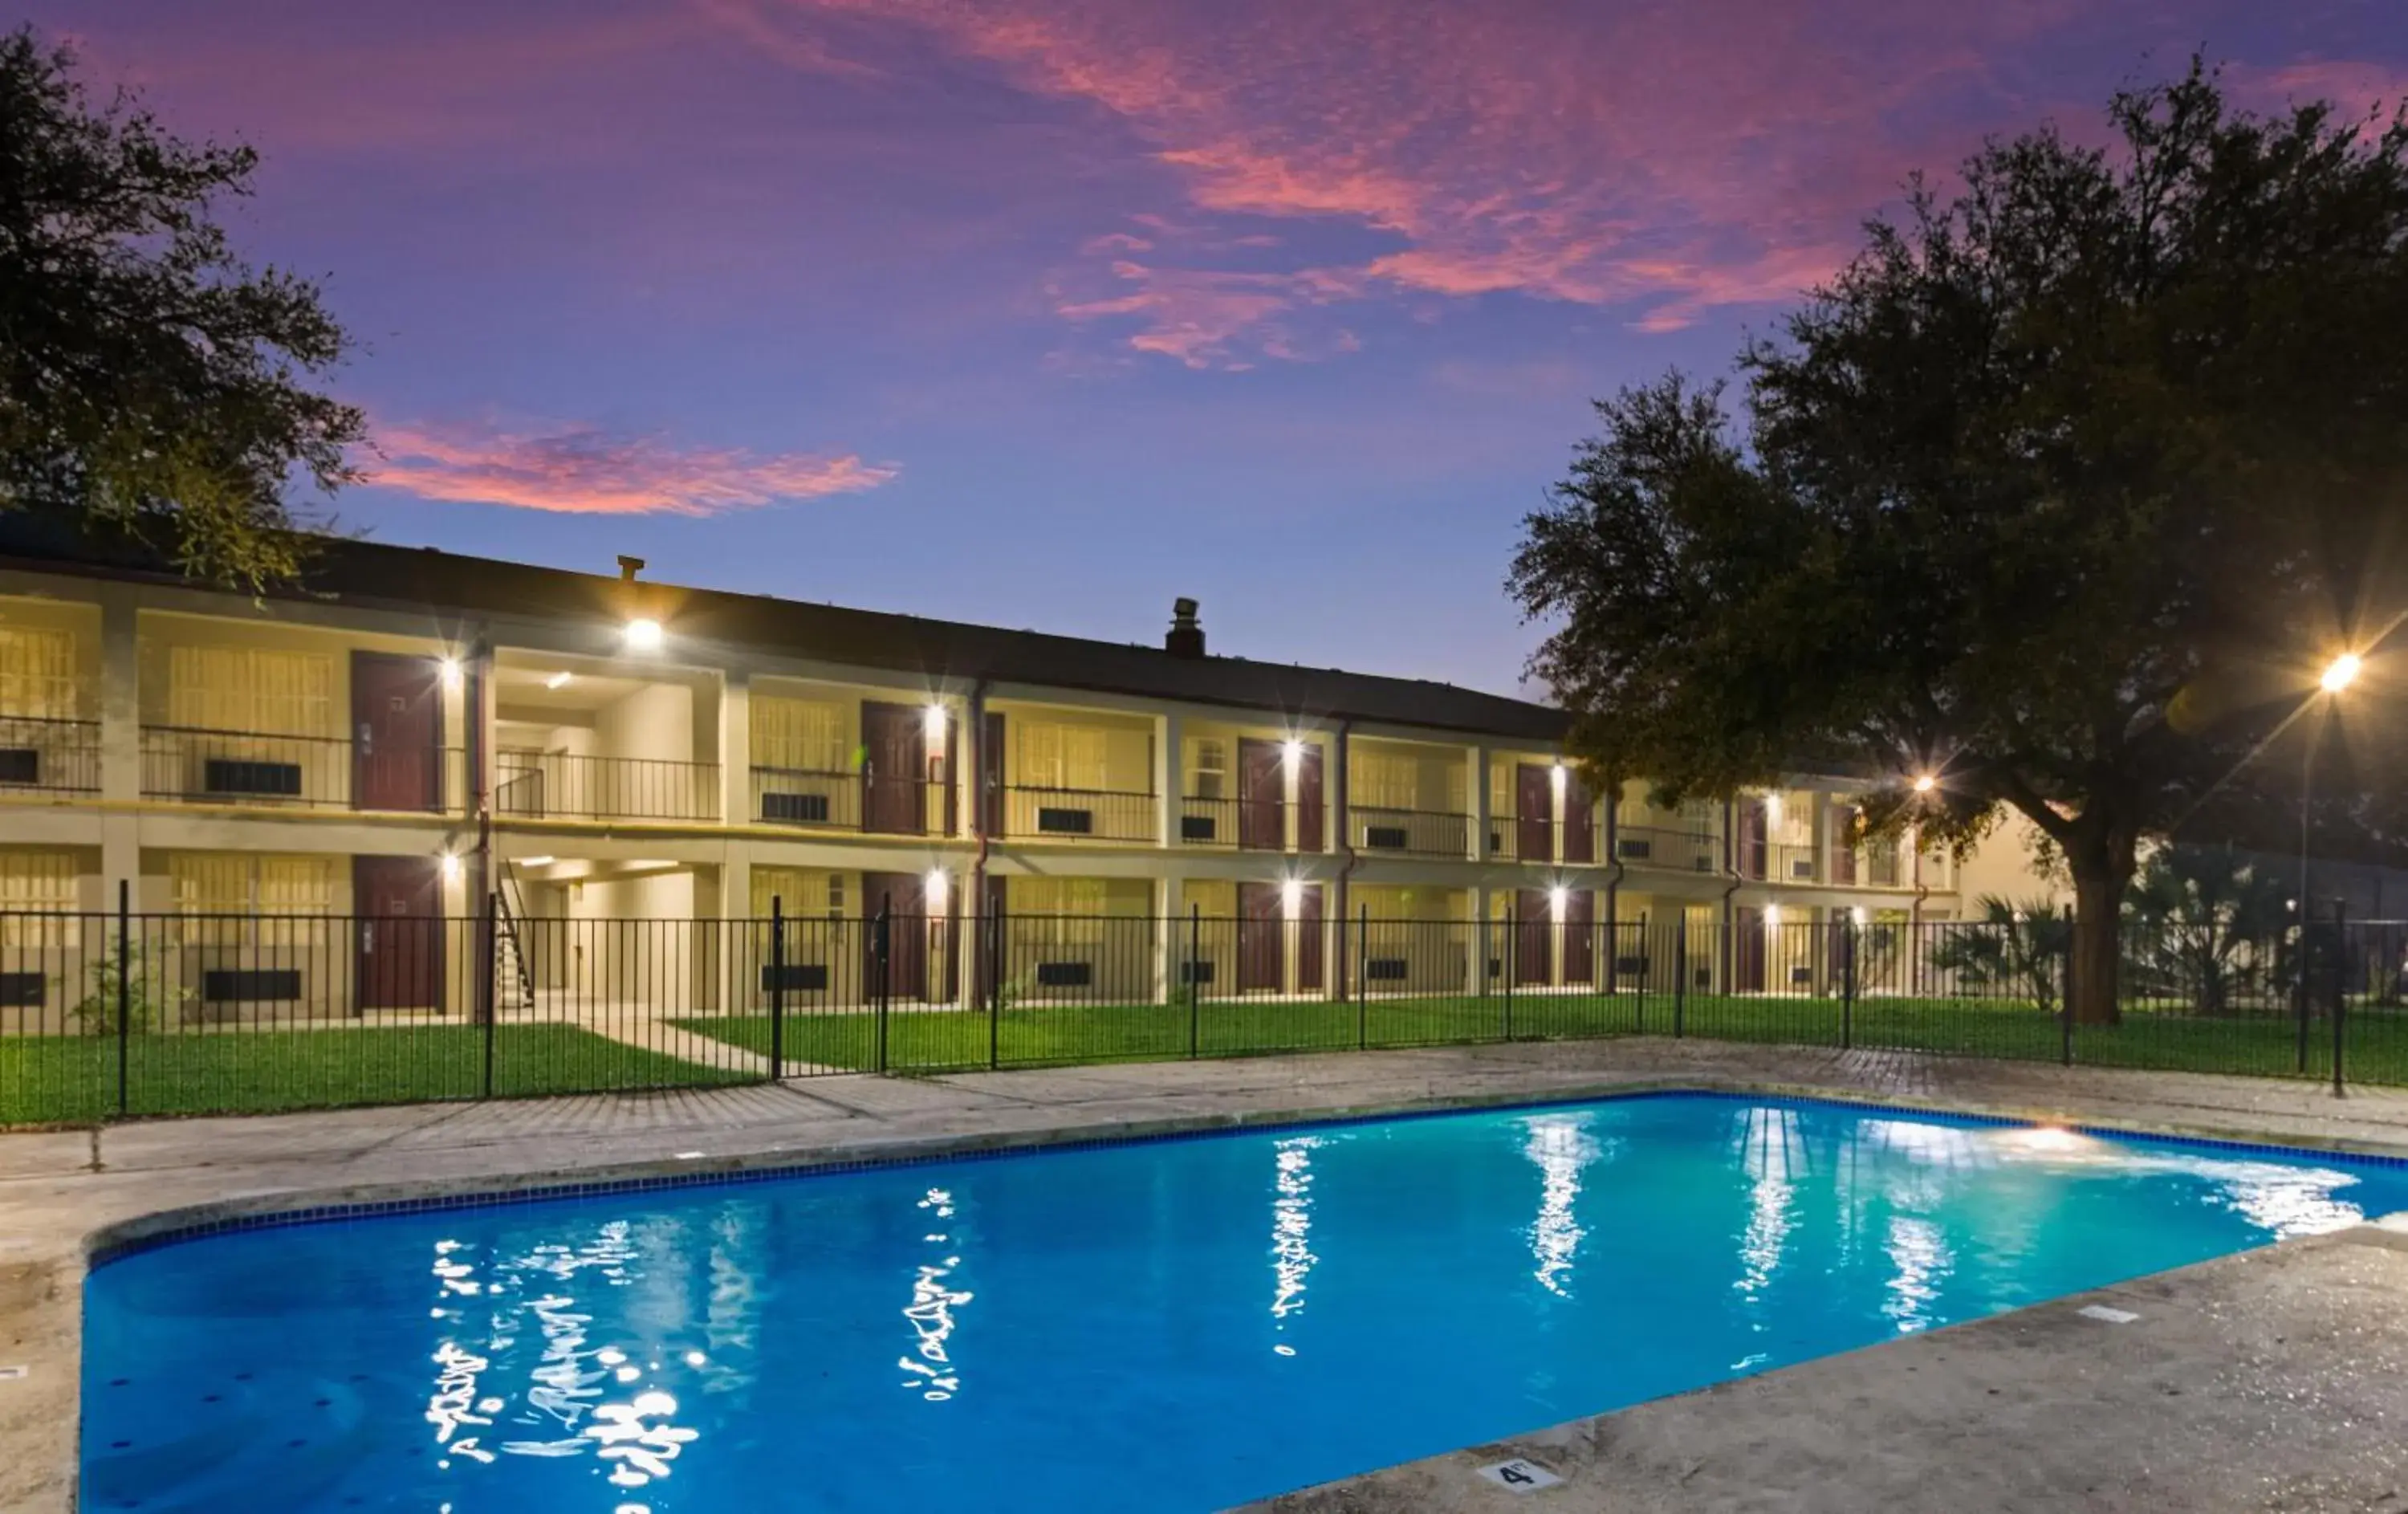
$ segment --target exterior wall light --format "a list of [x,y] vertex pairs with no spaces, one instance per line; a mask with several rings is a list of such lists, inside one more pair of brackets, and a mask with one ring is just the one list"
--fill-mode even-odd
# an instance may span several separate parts
[[1852,922],[1855,926],[1860,928],[1866,925],[1868,918],[1867,910],[1862,906],[1853,906],[1850,912]]
[[544,686],[550,690],[557,690],[569,685],[573,680],[574,674],[566,670],[563,670],[552,674],[544,680]]
[[941,913],[945,908],[949,892],[949,879],[947,873],[942,868],[931,870],[927,875],[925,885],[925,896],[928,911],[932,914]]
[[1764,924],[1769,930],[1778,928],[1781,922],[1781,906],[1776,903],[1769,903],[1764,907],[1763,916]]
[[652,653],[661,650],[665,642],[663,627],[657,621],[646,617],[628,620],[624,628],[623,636],[626,650],[638,653]]
[[457,882],[462,874],[462,859],[455,854],[447,852],[440,857],[440,871],[443,880],[447,883]]
[[441,683],[446,689],[458,690],[463,685],[464,674],[461,661],[456,656],[445,656],[439,659],[438,667]]
[[924,714],[924,730],[930,743],[940,743],[945,737],[948,721],[947,712],[941,705],[932,704],[925,708]]
[[516,858],[517,865],[523,867],[543,867],[552,865],[557,858],[550,855],[539,855]]
[[1917,776],[1913,783],[1913,790],[1918,794],[1928,794],[1937,787],[1937,778],[1928,773],[1925,773]]
[[1284,759],[1291,768],[1300,765],[1306,750],[1306,743],[1300,739],[1289,738],[1283,744],[1283,752]]
[[2359,655],[2344,653],[2332,660],[2320,676],[2319,686],[2327,694],[2340,693],[2353,683],[2362,670],[2363,662]]
[[1282,898],[1283,912],[1292,919],[1299,916],[1303,888],[1301,880],[1291,878],[1283,881],[1282,885]]
[[1564,918],[1570,891],[1565,887],[1558,885],[1550,888],[1549,893],[1550,902],[1553,917],[1559,922]]

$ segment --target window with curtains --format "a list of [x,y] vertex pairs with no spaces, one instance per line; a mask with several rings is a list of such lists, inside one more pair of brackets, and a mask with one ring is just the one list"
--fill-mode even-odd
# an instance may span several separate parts
[[1198,738],[1193,742],[1188,766],[1190,771],[1190,795],[1197,799],[1219,800],[1227,795],[1227,743],[1219,738]]
[[751,703],[751,760],[755,767],[815,772],[841,772],[849,770],[844,706],[833,701],[756,697]]
[[79,944],[79,872],[74,854],[63,851],[0,851],[0,948],[14,950],[72,949]]
[[751,874],[751,910],[754,919],[769,918],[773,898],[780,901],[786,917],[838,918],[842,916],[848,897],[844,874],[786,868],[755,868]]
[[215,853],[178,853],[170,856],[169,877],[176,912],[190,918],[183,936],[188,944],[299,946],[318,944],[326,933],[324,918],[336,910],[337,858]]
[[0,716],[49,719],[74,719],[80,715],[80,699],[76,679],[76,640],[71,632],[48,627],[0,626]]
[[1010,910],[1015,939],[1037,950],[1099,946],[1107,933],[1106,918],[1110,911],[1110,893],[1105,880],[1074,878],[1024,878],[1011,881]]
[[1091,790],[1107,788],[1108,734],[1100,728],[1031,720],[1017,725],[1016,784],[1021,787]]
[[1359,749],[1353,757],[1351,802],[1363,808],[1411,810],[1419,808],[1420,762],[1409,756]]
[[329,736],[342,733],[335,711],[334,660],[324,653],[251,647],[178,645],[171,647],[168,665],[168,720],[174,726],[265,735]]

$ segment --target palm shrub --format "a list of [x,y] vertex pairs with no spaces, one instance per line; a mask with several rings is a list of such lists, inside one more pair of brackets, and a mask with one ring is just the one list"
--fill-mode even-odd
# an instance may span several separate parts
[[2125,961],[2133,988],[2143,997],[2175,1001],[2204,1016],[2230,1015],[2249,997],[2284,995],[2296,971],[2288,941],[2291,927],[2290,892],[2283,879],[2250,863],[2228,847],[2168,847],[2150,857],[2134,885],[2126,910]]
[[2071,925],[2048,899],[2016,901],[1987,894],[1978,901],[1979,914],[1974,919],[1945,927],[1925,955],[1928,967],[1959,988],[2027,1000],[2047,1014],[2056,1014],[2071,952]]

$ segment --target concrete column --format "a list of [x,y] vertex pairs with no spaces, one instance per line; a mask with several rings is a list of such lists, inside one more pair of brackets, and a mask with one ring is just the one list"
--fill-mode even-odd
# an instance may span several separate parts
[[104,585],[101,592],[102,617],[99,725],[102,819],[102,875],[106,907],[114,907],[119,880],[133,883],[135,909],[146,908],[142,893],[138,806],[142,783],[138,632],[136,601],[131,590],[120,585]]
[[1473,744],[1466,748],[1468,800],[1471,816],[1470,860],[1484,861],[1488,855],[1488,838],[1491,822],[1491,798],[1487,769],[1487,750],[1483,744]]
[[[748,824],[752,820],[750,771],[750,722],[749,672],[737,668],[724,672],[720,692],[717,748],[721,784],[721,820],[725,825]],[[724,912],[732,916],[749,909],[749,896],[736,895],[724,903]]]
[[1168,1004],[1176,998],[1179,984],[1178,957],[1185,943],[1179,921],[1180,901],[1184,880],[1174,875],[1154,879],[1154,1002]]
[[1184,785],[1183,765],[1183,727],[1182,717],[1174,712],[1156,718],[1153,780],[1157,800],[1157,844],[1174,849],[1181,844],[1180,833]]
[[1469,889],[1470,912],[1468,992],[1476,996],[1484,992],[1488,982],[1487,961],[1497,949],[1496,929],[1491,920],[1492,890],[1483,884]]

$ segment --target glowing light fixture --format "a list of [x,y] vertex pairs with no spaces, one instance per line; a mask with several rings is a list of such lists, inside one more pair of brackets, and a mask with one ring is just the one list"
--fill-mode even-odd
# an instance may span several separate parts
[[1768,930],[1777,928],[1781,920],[1781,907],[1776,903],[1768,903],[1763,909],[1763,921]]
[[925,708],[924,714],[924,729],[928,739],[933,742],[942,741],[946,733],[948,717],[945,709],[939,705],[931,704]]
[[1306,748],[1306,743],[1300,739],[1291,738],[1283,743],[1283,754],[1285,761],[1292,767],[1301,763]]
[[1856,906],[1851,909],[1851,916],[1852,923],[1858,927],[1864,926],[1867,922],[1868,917],[1866,909],[1861,906]]
[[447,656],[439,659],[439,670],[442,685],[448,689],[456,689],[462,686],[464,674],[462,665],[457,657]]
[[942,910],[947,900],[949,885],[948,873],[940,868],[931,870],[926,878],[925,889],[926,904],[931,913]]
[[2319,680],[2319,687],[2328,694],[2337,694],[2353,683],[2364,667],[2362,658],[2357,655],[2345,653],[2333,659],[2324,670]]
[[525,867],[542,867],[549,866],[555,862],[556,858],[549,854],[517,858],[518,865]]
[[462,875],[462,860],[456,854],[444,853],[440,860],[440,872],[445,882],[456,882]]
[[1919,774],[1914,781],[1913,788],[1915,793],[1928,794],[1937,787],[1937,778],[1928,773]]
[[1783,813],[1783,797],[1777,792],[1767,793],[1765,800],[1765,811],[1768,826],[1776,828],[1781,824]]
[[1303,886],[1300,880],[1290,878],[1282,883],[1282,896],[1283,911],[1292,919],[1300,912]]
[[650,653],[659,651],[664,644],[665,639],[663,628],[657,621],[647,618],[630,619],[625,625],[623,634],[625,646],[630,652]]
[[544,686],[551,690],[559,690],[573,682],[574,675],[570,671],[563,670],[552,674],[544,680]]
[[1569,889],[1562,886],[1554,886],[1549,891],[1551,908],[1554,917],[1559,921],[1563,918],[1569,896]]

